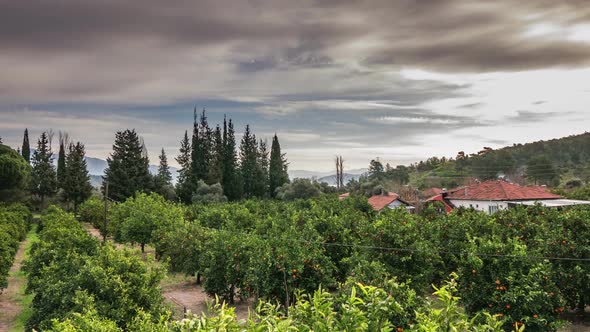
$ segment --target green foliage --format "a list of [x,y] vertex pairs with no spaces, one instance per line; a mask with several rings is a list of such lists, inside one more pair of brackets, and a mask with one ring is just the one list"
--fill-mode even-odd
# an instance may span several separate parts
[[312,198],[320,196],[321,192],[320,188],[318,183],[306,178],[299,178],[290,183],[285,183],[280,187],[276,189],[276,197],[281,200],[285,200],[306,199]]
[[50,149],[47,135],[44,131],[38,141],[37,150],[33,153],[32,162],[33,168],[32,168],[31,191],[34,194],[38,195],[41,199],[41,203],[43,203],[45,197],[54,194],[57,189],[57,181],[55,168],[52,163],[53,159],[51,150]]
[[298,294],[295,303],[291,306],[286,314],[279,307],[268,302],[260,302],[254,312],[250,314],[247,320],[238,321],[234,309],[229,307],[224,303],[216,302],[209,310],[213,314],[200,316],[192,315],[179,321],[153,323],[153,318],[148,315],[144,315],[145,322],[132,326],[131,331],[168,331],[172,332],[207,331],[314,331],[322,332],[335,331],[418,331],[422,332],[449,331],[478,331],[501,332],[503,321],[486,313],[476,319],[471,319],[460,310],[459,298],[455,296],[456,284],[452,281],[434,292],[442,306],[439,310],[431,305],[419,309],[415,320],[408,320],[413,313],[414,308],[404,303],[404,298],[378,287],[356,284],[340,291],[334,295],[321,287],[312,293]]
[[191,181],[194,185],[200,180],[206,181],[208,178],[212,154],[213,140],[213,135],[208,123],[205,109],[202,111],[199,124],[197,121],[196,108],[194,109],[195,114],[193,126],[193,132],[191,148],[192,148],[191,155]]
[[433,281],[438,266],[442,264],[441,259],[437,251],[437,246],[427,239],[421,228],[422,221],[402,209],[383,211],[367,231],[371,246],[393,248],[386,251],[379,249],[369,251],[366,259],[376,259],[383,263],[389,273],[403,280],[411,281],[411,285],[414,289],[423,290]]
[[223,167],[222,186],[224,191],[224,195],[231,201],[241,199],[243,189],[242,186],[242,180],[239,173],[236,154],[236,144],[233,123],[230,118],[228,123],[224,117],[223,130]]
[[[555,330],[555,324],[563,304],[559,290],[551,278],[551,265],[546,262],[528,259],[525,245],[516,240],[510,239],[505,243],[494,237],[490,239],[473,239],[471,252],[481,253],[481,255],[471,254],[460,264],[459,272],[463,279],[461,283],[461,291],[467,312],[473,314],[485,310],[506,318],[505,328],[518,324],[526,323],[528,330]],[[506,255],[499,259],[493,255]]]
[[[103,235],[104,233],[104,201],[96,197],[92,197],[80,205],[78,212],[82,221],[91,223],[94,227],[100,230]],[[108,204],[107,208],[108,210],[111,204]],[[109,211],[106,212],[109,214]]]
[[176,193],[181,202],[186,203],[190,203],[192,196],[192,190],[190,178],[191,172],[191,144],[189,140],[187,131],[186,130],[180,146],[179,154],[176,158],[176,160],[180,166],[178,171],[178,175],[176,187]]
[[143,143],[135,130],[126,130],[117,132],[116,135],[112,153],[107,159],[107,166],[105,173],[103,184],[103,194],[107,181],[109,186],[108,197],[117,201],[122,201],[132,196],[137,192],[150,192],[152,188],[152,177],[148,171],[149,160]]
[[[0,199],[4,200],[4,196],[12,196],[11,193],[15,191],[23,190],[27,188],[31,174],[31,167],[16,151],[5,145],[0,145],[0,193],[6,191],[7,195],[1,194]],[[7,201],[10,197],[6,197]]]
[[169,168],[166,154],[163,148],[159,157],[160,163],[159,162],[158,173],[154,177],[154,190],[159,194],[169,200],[174,201],[176,200],[176,196],[174,188],[172,184],[172,176]]
[[554,186],[559,183],[559,175],[550,160],[546,156],[542,155],[531,158],[527,163],[527,177],[531,179],[536,183],[550,185]]
[[24,132],[23,139],[23,141],[21,151],[22,156],[27,163],[28,165],[30,162],[30,145],[29,140],[28,129],[26,128]]
[[63,188],[65,180],[66,174],[66,155],[65,148],[63,142],[60,142],[59,150],[58,154],[57,169],[56,171],[58,187]]
[[[72,325],[105,330],[111,330],[114,323],[122,329],[139,314],[145,311],[157,317],[166,313],[158,285],[166,272],[156,265],[144,263],[133,250],[117,250],[111,245],[100,246],[97,240],[88,234],[72,216],[55,207],[47,209],[41,219],[42,225],[39,241],[32,246],[30,259],[26,261],[25,266],[29,280],[27,290],[34,293],[32,304],[32,314],[28,324],[28,328],[66,330]],[[58,323],[52,320],[63,321]]]
[[166,200],[159,195],[154,193],[150,194],[138,193],[135,197],[131,197],[124,202],[113,207],[112,212],[112,227],[114,230],[115,240],[123,242],[140,244],[143,253],[145,245],[153,242],[153,239],[157,232],[165,229],[169,229],[182,222],[184,214],[182,208]]
[[0,291],[7,286],[7,276],[9,271],[12,266],[15,254],[18,249],[19,242],[23,240],[29,228],[29,224],[31,217],[30,211],[24,206],[20,204],[12,204],[10,205],[0,205]]
[[76,144],[71,144],[69,148],[69,152],[66,159],[64,173],[62,177],[61,187],[64,191],[64,197],[67,202],[73,203],[75,213],[79,205],[90,197],[92,193],[92,189],[86,163],[84,145],[79,142]]
[[285,156],[281,151],[280,143],[276,134],[273,137],[271,148],[269,164],[269,191],[271,197],[275,197],[277,188],[278,188],[289,182],[289,179],[287,171],[288,164],[286,160]]
[[192,197],[192,203],[219,203],[227,201],[227,197],[223,195],[223,189],[219,183],[211,184],[213,185],[207,185],[203,180],[199,180],[196,190]]

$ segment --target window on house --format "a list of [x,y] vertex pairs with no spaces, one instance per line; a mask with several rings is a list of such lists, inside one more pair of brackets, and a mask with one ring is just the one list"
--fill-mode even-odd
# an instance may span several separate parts
[[492,214],[497,212],[499,208],[497,205],[495,206],[489,206],[489,213]]

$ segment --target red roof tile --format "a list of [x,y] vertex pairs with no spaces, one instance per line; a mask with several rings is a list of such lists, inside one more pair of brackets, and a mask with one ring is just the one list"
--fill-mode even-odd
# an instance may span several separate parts
[[449,192],[445,197],[446,199],[469,200],[521,200],[544,199],[557,199],[562,197],[551,193],[544,187],[538,186],[522,186],[504,181],[500,180],[492,180],[455,189]]
[[396,200],[399,199],[399,195],[395,193],[391,192],[388,192],[388,195],[375,195],[371,197],[368,199],[368,203],[372,206],[374,210],[379,211],[381,210]]
[[432,187],[434,188],[430,188],[423,191],[422,194],[423,197],[430,197],[441,194],[444,191],[440,188]]
[[442,202],[445,208],[445,210],[447,213],[451,213],[453,209],[453,208],[443,197],[442,192],[441,194],[435,195],[425,200],[425,202],[435,202],[437,201]]

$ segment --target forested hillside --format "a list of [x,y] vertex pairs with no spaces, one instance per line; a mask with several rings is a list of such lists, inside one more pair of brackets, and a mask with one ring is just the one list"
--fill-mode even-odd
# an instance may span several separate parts
[[562,138],[523,144],[516,144],[495,150],[485,146],[480,152],[470,154],[460,151],[455,157],[450,159],[433,157],[415,164],[411,165],[410,183],[421,188],[437,186],[442,187],[454,187],[473,179],[481,180],[500,177],[504,177],[514,182],[525,184],[543,184],[553,187],[576,187],[590,182],[590,133],[586,133]]

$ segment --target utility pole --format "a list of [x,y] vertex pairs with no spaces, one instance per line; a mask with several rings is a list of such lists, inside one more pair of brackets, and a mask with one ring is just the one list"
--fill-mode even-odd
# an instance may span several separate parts
[[106,242],[107,228],[107,212],[108,206],[107,208],[108,202],[108,193],[109,185],[108,181],[105,181],[105,185],[104,204],[104,210],[103,229],[103,244],[107,243]]

